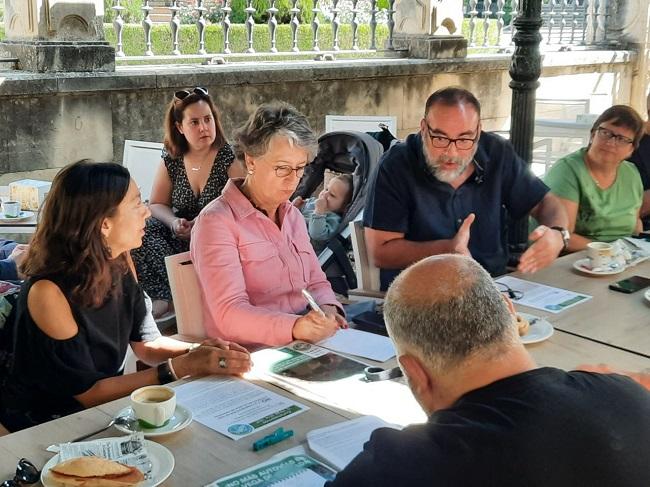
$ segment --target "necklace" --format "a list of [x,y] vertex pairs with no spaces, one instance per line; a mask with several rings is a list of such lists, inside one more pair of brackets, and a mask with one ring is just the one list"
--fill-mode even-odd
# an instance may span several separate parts
[[199,171],[201,168],[200,164],[198,167],[190,166],[190,169],[193,171]]

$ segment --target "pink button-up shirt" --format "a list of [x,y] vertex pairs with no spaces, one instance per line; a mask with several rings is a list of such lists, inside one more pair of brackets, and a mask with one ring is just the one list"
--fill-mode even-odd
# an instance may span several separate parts
[[319,304],[332,304],[341,308],[320,266],[309,239],[304,219],[298,209],[288,202],[279,206],[281,228],[261,212],[255,209],[239,188],[243,180],[239,179],[227,182],[221,196],[206,206],[197,218],[191,235],[191,257],[202,288],[204,326],[208,337],[217,337],[247,345],[283,345],[293,341],[292,328],[300,313],[304,312],[307,303],[300,293],[303,288],[308,289]]

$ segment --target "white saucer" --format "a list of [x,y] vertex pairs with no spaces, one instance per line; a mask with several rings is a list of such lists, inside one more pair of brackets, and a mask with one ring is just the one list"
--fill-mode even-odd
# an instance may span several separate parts
[[161,427],[149,429],[142,426],[135,418],[132,408],[129,406],[119,411],[116,416],[119,417],[125,416],[134,419],[133,423],[128,425],[124,424],[115,424],[114,427],[122,432],[130,434],[137,432],[142,432],[145,437],[153,437],[165,435],[182,430],[192,422],[193,416],[191,411],[183,406],[177,404],[174,414],[167,424]]
[[0,222],[7,223],[18,222],[26,220],[31,218],[34,216],[34,212],[25,210],[20,212],[20,214],[16,217],[9,217],[5,215],[5,213],[0,211]]
[[650,289],[649,289],[644,292],[644,298],[648,301],[650,302]]
[[[169,477],[173,470],[175,463],[172,453],[165,447],[159,444],[149,440],[145,440],[145,445],[152,467],[150,474],[152,476],[139,485],[141,487],[154,487],[160,485]],[[52,481],[47,474],[52,467],[59,463],[59,455],[56,454],[46,463],[41,472],[41,481],[44,487],[55,487],[59,484]]]
[[545,340],[551,337],[554,332],[554,328],[545,318],[541,318],[537,316],[526,313],[517,313],[530,323],[529,330],[524,336],[520,337],[523,344],[530,344],[537,343]]
[[578,260],[573,263],[573,267],[577,270],[584,273],[591,275],[597,275],[601,276],[618,274],[626,270],[626,265],[620,265],[614,268],[608,268],[605,270],[598,270],[600,271],[593,270],[588,267],[589,260],[588,258],[584,258]]

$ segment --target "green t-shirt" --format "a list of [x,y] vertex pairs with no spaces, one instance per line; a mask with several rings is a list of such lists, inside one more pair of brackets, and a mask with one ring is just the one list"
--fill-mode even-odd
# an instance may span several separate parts
[[587,149],[583,148],[558,160],[546,175],[544,181],[556,196],[578,203],[578,211],[574,232],[592,240],[609,242],[633,234],[635,230],[639,209],[642,203],[643,193],[642,183],[638,170],[632,163],[624,161],[618,166],[616,179],[613,185],[604,190],[599,188],[591,176],[584,161],[584,155]]

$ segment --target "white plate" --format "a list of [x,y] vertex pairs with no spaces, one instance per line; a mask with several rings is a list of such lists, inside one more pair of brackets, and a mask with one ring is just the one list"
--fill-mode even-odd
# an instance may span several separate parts
[[650,289],[649,289],[644,292],[644,298],[648,301],[650,301]]
[[0,211],[0,221],[4,223],[10,223],[23,221],[31,218],[34,216],[34,212],[25,210],[20,212],[19,216],[15,217],[9,217],[5,215],[5,213]]
[[622,265],[617,267],[606,270],[595,271],[587,267],[589,260],[588,258],[584,258],[578,260],[573,263],[573,267],[577,270],[584,273],[591,275],[611,275],[618,274],[626,270],[626,266]]
[[135,420],[135,416],[130,406],[123,409],[117,413],[117,417],[125,416],[134,419],[133,425],[115,424],[114,427],[122,432],[130,434],[137,432],[142,432],[145,437],[154,437],[168,434],[179,431],[183,429],[192,422],[193,416],[190,410],[180,405],[177,405],[174,414],[167,424],[161,427],[151,429],[143,427]]
[[545,318],[541,318],[537,316],[525,313],[517,313],[530,323],[529,330],[524,336],[520,337],[523,344],[530,344],[537,343],[545,340],[551,337],[554,332],[554,328]]
[[[159,444],[149,440],[145,440],[145,446],[152,465],[151,478],[138,485],[141,487],[153,487],[157,486],[166,480],[173,470],[175,463],[172,453],[165,447]],[[56,487],[56,484],[50,480],[48,473],[51,468],[59,463],[59,455],[57,454],[49,460],[42,469],[41,476],[41,481],[44,487]]]

